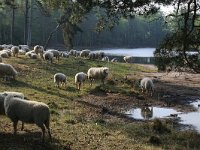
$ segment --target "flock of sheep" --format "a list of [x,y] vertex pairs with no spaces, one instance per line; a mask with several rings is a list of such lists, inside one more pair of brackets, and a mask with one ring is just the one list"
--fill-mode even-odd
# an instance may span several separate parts
[[[50,118],[50,114],[49,107],[45,103],[34,101],[26,100],[23,93],[13,92],[9,92],[5,91],[5,92],[0,93],[0,114],[4,114],[8,116],[13,123],[14,133],[15,135],[17,131],[17,125],[18,121],[22,121],[24,123],[33,123],[42,129],[42,136],[43,142],[45,135],[45,127],[47,128],[50,139],[51,139],[50,126],[49,128]],[[69,53],[65,52],[61,52],[54,49],[50,49],[45,52],[43,46],[36,45],[33,50],[30,50],[28,46],[26,45],[13,46],[7,45],[0,45],[0,60],[2,62],[3,58],[7,58],[11,56],[17,57],[22,54],[32,59],[36,59],[39,57],[51,63],[52,63],[54,57],[59,61],[60,57],[69,57],[69,54],[73,56],[78,57],[78,56],[90,59],[96,59],[104,61],[109,61],[109,58],[102,52],[93,53],[89,50],[82,50],[81,52],[71,49]],[[90,80],[91,86],[94,80],[100,80],[104,84],[105,80],[109,74],[109,67],[92,67],[88,69],[88,73],[80,72],[75,75],[75,83],[79,91],[82,85],[87,79]],[[15,78],[18,73],[14,67],[10,64],[0,63],[0,77],[7,79]],[[149,78],[146,77],[141,80],[140,85],[142,92],[146,91],[152,95],[154,90],[153,81]],[[54,82],[58,88],[60,86],[65,86],[67,82],[67,78],[65,74],[61,73],[56,73],[54,76]],[[129,62],[134,57],[124,57],[125,62]],[[114,62],[118,62],[116,58],[115,58],[110,61]],[[23,123],[22,128],[23,130]]]

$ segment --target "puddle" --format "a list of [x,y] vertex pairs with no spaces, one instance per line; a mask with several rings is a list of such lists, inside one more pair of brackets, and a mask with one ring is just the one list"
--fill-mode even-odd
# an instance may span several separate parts
[[197,109],[197,111],[193,112],[185,113],[179,112],[174,109],[170,108],[156,107],[148,107],[138,108],[134,108],[130,110],[125,113],[126,114],[135,119],[142,120],[149,120],[157,118],[164,118],[175,117],[179,117],[180,119],[180,123],[185,125],[189,125],[192,126],[188,129],[194,129],[198,131],[200,134],[200,100],[198,100],[196,101],[191,103],[190,105],[191,105]]
[[127,112],[126,113],[126,114],[135,119],[144,120],[159,118],[165,118],[170,117],[171,114],[177,114],[181,112],[178,112],[174,109],[170,108],[154,107],[144,107],[142,108],[136,108],[132,109]]

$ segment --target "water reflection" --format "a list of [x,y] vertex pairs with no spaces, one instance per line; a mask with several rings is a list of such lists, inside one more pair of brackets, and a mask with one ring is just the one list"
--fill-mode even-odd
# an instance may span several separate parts
[[130,110],[127,112],[125,113],[127,114],[134,118],[135,119],[140,119],[144,120],[149,119],[161,118],[165,118],[171,116],[171,114],[176,114],[180,113],[175,110],[171,108],[154,107],[144,107],[142,108],[134,108]]
[[198,131],[200,134],[200,100],[198,100],[196,101],[191,103],[190,105],[191,105],[197,109],[197,111],[193,112],[184,113],[176,111],[176,110],[171,108],[153,107],[148,107],[134,108],[126,112],[126,114],[135,119],[142,120],[148,120],[158,118],[178,117],[180,118],[180,123],[185,125],[189,125],[192,126],[188,129],[194,129]]

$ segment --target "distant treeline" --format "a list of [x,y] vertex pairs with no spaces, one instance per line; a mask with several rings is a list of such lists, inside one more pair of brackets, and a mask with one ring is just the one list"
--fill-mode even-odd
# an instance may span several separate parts
[[[82,32],[77,32],[73,40],[74,47],[94,48],[123,47],[132,47],[130,48],[139,47],[154,47],[158,45],[165,35],[166,31],[163,26],[163,19],[161,19],[154,21],[147,20],[146,18],[135,17],[134,19],[121,19],[118,25],[117,25],[111,30],[106,29],[98,34],[94,29],[95,25],[97,21],[97,16],[91,13],[87,17],[80,25]],[[31,45],[35,45],[37,44],[44,45],[50,33],[56,26],[56,17],[60,16],[56,11],[52,16],[48,17],[43,16],[38,8],[34,5],[32,14],[31,33]],[[9,7],[0,11],[0,44],[11,44],[11,29],[12,15],[12,11]],[[13,44],[15,45],[24,44],[24,15],[23,8],[19,8],[15,10],[14,34],[13,35]],[[63,45],[63,38],[62,31],[58,30],[53,36],[50,42],[50,46]]]

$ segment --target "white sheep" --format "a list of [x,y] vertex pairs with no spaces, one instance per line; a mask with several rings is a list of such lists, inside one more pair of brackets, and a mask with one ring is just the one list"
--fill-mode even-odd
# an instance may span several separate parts
[[133,62],[133,58],[135,57],[132,56],[126,56],[123,58],[126,63],[130,63]]
[[0,63],[0,76],[3,77],[7,78],[8,76],[8,78],[12,77],[14,80],[15,78],[18,73],[12,65],[3,63]]
[[61,73],[56,73],[54,76],[54,82],[58,88],[60,84],[62,87],[62,85],[66,86],[67,78],[65,74]]
[[145,90],[148,94],[150,91],[151,97],[153,95],[154,89],[154,85],[152,79],[148,77],[144,77],[140,82],[140,86],[142,90],[142,94]]
[[19,47],[17,46],[13,46],[11,49],[11,51],[14,57],[18,57],[19,51]]
[[71,49],[69,53],[69,55],[76,56],[77,56],[77,51],[73,49]]
[[91,59],[96,59],[96,54],[91,52],[91,54],[90,52],[88,58]]
[[48,131],[49,137],[51,140],[51,135],[49,126],[50,122],[50,113],[48,105],[45,104],[45,103],[34,101],[25,100],[21,98],[15,97],[13,95],[9,95],[9,93],[5,98],[4,102],[5,114],[10,118],[13,123],[14,130],[14,134],[18,133],[17,132],[17,124],[19,120],[25,123],[35,123],[36,125],[42,129],[42,139],[44,142],[45,132],[45,127],[46,127]]
[[45,52],[52,52],[54,57],[59,61],[60,56],[60,52],[58,50],[52,49],[50,49]]
[[26,52],[25,56],[27,56],[32,59],[37,59],[38,55],[34,52],[36,51],[28,51],[30,52]]
[[35,47],[34,45],[34,50],[33,51],[37,54],[39,54],[41,58],[43,58],[44,48],[43,46],[37,45]]
[[67,58],[69,57],[69,53],[65,52],[63,52],[62,51],[61,56]]
[[30,51],[30,49],[28,45],[19,45],[19,49],[20,49],[26,52]]
[[102,60],[103,57],[105,57],[105,53],[100,51],[98,52],[96,52],[96,59]]
[[1,51],[3,53],[7,53],[8,57],[6,56],[5,58],[11,57],[12,52],[11,51],[10,49],[5,49]]
[[8,53],[4,51],[0,51],[0,56],[3,58],[9,58],[9,57]]
[[89,54],[91,51],[87,49],[83,50],[80,52],[80,57],[84,57],[85,58],[89,56]]
[[118,59],[116,58],[114,58],[110,61],[113,62],[118,62]]
[[75,77],[75,83],[78,90],[80,90],[81,84],[85,83],[84,82],[87,78],[87,74],[84,73],[84,72],[80,72],[76,74]]
[[[5,115],[4,102],[6,95],[9,95],[7,94],[12,95],[14,95],[12,96],[17,97],[23,99],[24,99],[24,94],[23,93],[15,92],[3,91],[5,92],[0,93],[0,115]],[[24,128],[24,124],[22,121],[22,125],[21,130],[25,129]]]
[[102,62],[103,61],[109,62],[109,58],[110,57],[106,56],[102,58]]
[[87,73],[88,77],[88,78],[91,82],[91,87],[92,85],[92,81],[95,79],[101,79],[101,80],[104,85],[104,81],[108,75],[109,71],[109,68],[105,67],[93,67],[89,69]]
[[53,58],[54,56],[52,52],[48,51],[46,51],[43,55],[44,60],[46,60],[52,63],[53,63]]

